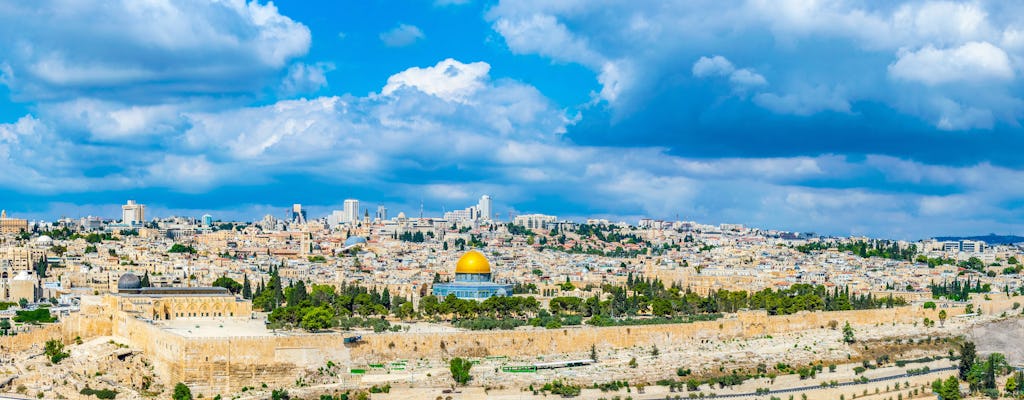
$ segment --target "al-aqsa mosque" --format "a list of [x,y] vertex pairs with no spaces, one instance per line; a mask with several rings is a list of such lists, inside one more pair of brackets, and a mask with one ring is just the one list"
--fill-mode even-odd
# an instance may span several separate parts
[[512,285],[495,283],[492,280],[491,267],[489,262],[483,254],[475,250],[470,250],[461,257],[456,265],[454,282],[448,283],[438,283],[433,286],[433,295],[444,298],[451,293],[460,299],[481,300],[496,296],[508,296],[512,294]]

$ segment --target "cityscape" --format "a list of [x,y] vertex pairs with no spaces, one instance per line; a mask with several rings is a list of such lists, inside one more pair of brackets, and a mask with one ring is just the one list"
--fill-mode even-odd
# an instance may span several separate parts
[[1024,399],[1024,182],[1021,75],[1024,71],[1024,6],[988,1],[778,1],[688,2],[441,0],[414,2],[181,1],[37,2],[0,4],[0,287],[0,400],[57,399],[285,400],[426,399],[704,399],[797,400]]

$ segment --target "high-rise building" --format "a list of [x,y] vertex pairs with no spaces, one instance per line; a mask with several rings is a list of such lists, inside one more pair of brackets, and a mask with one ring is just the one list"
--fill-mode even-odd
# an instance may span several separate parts
[[122,223],[126,225],[131,225],[131,226],[144,224],[145,218],[145,205],[141,204],[137,204],[135,200],[128,200],[126,204],[122,206]]
[[210,227],[213,222],[213,218],[210,214],[206,214],[202,216],[201,221],[203,226],[206,227]]
[[344,218],[345,222],[353,223],[358,222],[359,214],[359,201],[355,199],[347,199],[344,201],[343,210]]
[[291,215],[292,222],[296,224],[306,224],[306,212],[302,208],[301,204],[293,204]]
[[493,216],[492,209],[492,201],[490,195],[483,195],[480,199],[478,203],[477,208],[480,214],[480,219],[484,221],[490,221]]
[[385,221],[387,218],[387,210],[384,206],[380,205],[377,208],[376,214],[375,215],[375,219],[379,220],[380,221]]

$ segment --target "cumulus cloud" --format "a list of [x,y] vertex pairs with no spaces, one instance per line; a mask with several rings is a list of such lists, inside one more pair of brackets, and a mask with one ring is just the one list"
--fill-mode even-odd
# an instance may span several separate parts
[[217,2],[193,0],[166,3],[126,1],[100,3],[46,1],[11,5],[0,10],[0,25],[6,27],[0,33],[6,39],[0,42],[0,63],[6,66],[3,81],[18,99],[65,99],[85,95],[113,100],[119,100],[202,94],[248,93],[263,88],[293,59],[307,53],[311,40],[309,28],[280,14],[273,4],[236,0]]
[[413,67],[389,77],[387,83],[381,91],[382,95],[389,95],[404,87],[412,88],[448,101],[464,101],[484,87],[490,67],[488,63],[478,62],[465,64],[449,58],[440,62],[434,66],[425,68]]
[[1001,49],[987,42],[970,42],[954,48],[938,49],[930,45],[916,51],[904,51],[897,61],[888,67],[889,74],[897,79],[920,82],[929,85],[935,85],[963,81],[972,82],[992,80],[1005,81],[1014,78],[1014,72],[1008,55]]
[[703,78],[727,77],[729,82],[735,91],[742,91],[749,89],[767,85],[768,83],[764,77],[753,70],[745,68],[741,69],[737,69],[727,58],[718,55],[711,57],[702,57],[696,61],[691,69],[694,77]]
[[381,33],[379,36],[382,42],[389,47],[403,47],[408,46],[426,37],[417,26],[406,24],[399,24],[398,26],[388,31]]
[[289,67],[287,74],[283,80],[281,86],[282,93],[286,95],[291,95],[312,93],[328,86],[328,82],[325,74],[336,69],[333,63],[320,62],[310,65],[303,63],[296,63]]
[[705,77],[728,76],[736,70],[734,66],[727,58],[716,55],[712,57],[702,57],[695,62],[692,68],[692,72],[695,77],[703,78]]
[[789,114],[805,116],[824,111],[832,111],[850,113],[850,105],[842,91],[822,86],[815,87],[802,88],[790,93],[783,94],[767,93],[756,94],[753,99],[755,103],[763,107],[781,114]]
[[[887,3],[780,1],[754,0],[734,4],[706,1],[641,4],[624,0],[604,2],[598,9],[579,1],[553,2],[527,1],[501,1],[488,12],[486,17],[514,54],[537,54],[562,63],[578,63],[593,71],[603,100],[611,106],[614,124],[635,114],[638,119],[658,118],[643,113],[654,105],[673,101],[673,94],[686,89],[686,81],[679,79],[679,59],[697,59],[690,71],[693,79],[729,78],[731,89],[756,93],[771,83],[781,89],[763,95],[758,105],[792,115],[811,116],[822,110],[853,111],[860,102],[879,104],[926,121],[941,129],[994,128],[1000,119],[1012,127],[1023,115],[1018,94],[1004,84],[1016,81],[1024,51],[1024,38],[1015,22],[1024,9],[1008,3],[941,1]],[[994,124],[943,123],[935,108],[923,105],[945,97],[959,104],[977,119],[985,112],[993,116]],[[758,70],[739,68],[724,57],[705,54],[731,48],[743,49],[745,58],[758,64]],[[979,99],[967,87],[985,82],[1003,83],[987,88],[1002,100]],[[931,91],[909,91],[899,85],[904,82],[936,87]],[[632,66],[627,73],[611,74],[610,63]],[[843,91],[804,90],[800,87],[834,88],[843,85]],[[678,118],[663,118],[663,124],[679,124]],[[681,131],[693,130],[693,126],[675,126]]]

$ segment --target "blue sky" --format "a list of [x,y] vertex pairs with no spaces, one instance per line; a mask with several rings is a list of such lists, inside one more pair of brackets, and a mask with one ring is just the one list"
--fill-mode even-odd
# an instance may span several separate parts
[[416,215],[421,201],[429,214],[472,205],[481,194],[491,194],[499,214],[541,212],[569,218],[600,216],[634,222],[640,217],[738,223],[767,228],[914,239],[945,234],[1023,233],[1024,205],[1022,68],[1024,57],[1024,4],[993,1],[858,1],[814,2],[777,0],[656,2],[616,1],[370,1],[361,2],[125,1],[107,2],[46,1],[0,4],[0,207],[27,218],[117,216],[118,205],[130,197],[150,206],[150,216],[214,214],[218,218],[251,220],[301,202],[317,215],[339,207],[346,197]]

